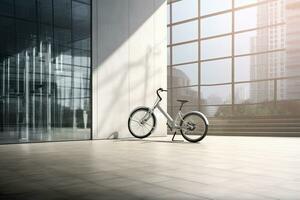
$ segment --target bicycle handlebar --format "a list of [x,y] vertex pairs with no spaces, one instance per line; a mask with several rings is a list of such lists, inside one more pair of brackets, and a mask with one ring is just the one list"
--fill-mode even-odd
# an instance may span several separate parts
[[158,97],[160,100],[161,102],[162,98],[159,93],[160,92],[167,92],[167,90],[162,89],[164,88],[161,88],[157,89],[156,93]]

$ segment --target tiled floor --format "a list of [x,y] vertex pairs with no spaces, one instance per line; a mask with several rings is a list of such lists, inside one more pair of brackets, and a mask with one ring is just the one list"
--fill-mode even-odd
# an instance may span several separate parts
[[10,145],[0,145],[0,199],[40,200],[53,199],[153,199],[221,199],[227,200],[244,199],[251,199],[255,200],[262,199],[300,199],[300,138],[233,137],[207,136],[201,143],[195,144],[184,142],[170,142],[170,138],[154,138],[146,140],[126,140],[92,141],[46,143]]

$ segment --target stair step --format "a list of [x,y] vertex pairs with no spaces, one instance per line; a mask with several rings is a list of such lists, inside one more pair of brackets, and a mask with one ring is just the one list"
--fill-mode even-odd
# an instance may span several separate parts
[[300,130],[298,129],[267,129],[269,128],[263,129],[246,129],[248,128],[242,129],[226,129],[218,128],[220,129],[210,128],[209,131],[213,131],[228,132],[245,132],[249,131],[254,132],[266,132],[264,131],[271,132],[300,132]]
[[235,124],[217,123],[216,124],[210,123],[209,125],[212,127],[300,127],[300,123],[258,123],[254,124],[240,123]]
[[222,120],[208,119],[210,123],[249,123],[247,124],[254,123],[300,123],[300,119],[282,119],[272,120],[268,119],[262,120],[247,119],[243,119],[237,120],[239,119],[233,120]]
[[229,132],[219,131],[221,132],[213,131],[208,131],[208,135],[214,135],[231,136],[269,136],[292,137],[300,137],[300,132],[272,132],[274,131],[268,132]]

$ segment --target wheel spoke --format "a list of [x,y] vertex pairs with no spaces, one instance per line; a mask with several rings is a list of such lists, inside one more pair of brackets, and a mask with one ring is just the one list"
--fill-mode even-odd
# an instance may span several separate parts
[[[181,123],[182,128],[181,132],[185,139],[186,139],[191,142],[197,142],[199,141],[205,136],[206,132],[206,128],[207,128],[206,124],[204,120],[200,115],[196,114],[188,114],[183,117],[183,121]],[[194,128],[193,130],[189,130],[189,125],[193,126]]]
[[154,127],[155,123],[154,119],[153,114],[149,113],[149,111],[145,109],[142,108],[142,109],[136,111],[130,116],[129,121],[129,129],[130,131],[135,137],[142,138],[150,134]]
[[145,126],[141,126],[144,134],[145,134]]
[[143,122],[150,127],[152,127],[154,126],[147,123],[149,122]]
[[130,118],[131,120],[139,124],[141,123],[139,121],[132,118]]
[[138,129],[138,132],[140,132],[140,130],[143,130],[143,127],[140,125]]
[[146,130],[147,129],[148,132],[151,130],[146,127],[148,126],[143,126]]

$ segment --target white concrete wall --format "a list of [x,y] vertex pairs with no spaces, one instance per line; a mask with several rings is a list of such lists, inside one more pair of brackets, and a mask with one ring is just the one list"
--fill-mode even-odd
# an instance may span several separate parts
[[[128,116],[133,109],[138,106],[152,106],[156,98],[155,90],[160,87],[167,88],[167,53],[166,0],[93,0],[93,87],[93,135],[95,139],[103,139],[115,137],[122,138],[131,137],[127,127]],[[162,136],[167,134],[166,121],[159,112],[156,113],[158,125],[152,136]],[[167,110],[167,95],[164,95],[163,107]]]

